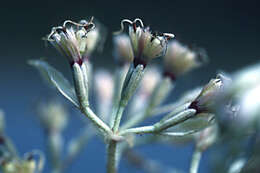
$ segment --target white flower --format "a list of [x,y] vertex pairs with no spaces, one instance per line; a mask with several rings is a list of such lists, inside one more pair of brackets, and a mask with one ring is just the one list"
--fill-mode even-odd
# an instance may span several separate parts
[[213,126],[210,126],[204,129],[196,134],[195,135],[196,145],[199,149],[199,150],[203,151],[210,147],[210,146],[216,142],[217,138],[217,126],[215,125],[211,125]]
[[78,23],[68,20],[63,23],[63,26],[54,27],[51,32],[48,36],[47,40],[60,52],[68,59],[71,64],[77,63],[81,65],[82,63],[82,55],[85,54],[86,48],[88,47],[87,36],[88,32],[94,28],[94,24],[92,23],[93,17],[89,22],[83,23]]
[[205,54],[200,54],[203,52],[196,52],[183,45],[177,41],[173,41],[168,44],[168,48],[164,57],[164,60],[165,74],[168,75],[172,76],[172,78],[176,78],[181,75],[193,69],[202,65],[205,60]]
[[117,35],[114,37],[115,55],[116,59],[118,60],[119,64],[123,64],[125,63],[132,62],[134,58],[133,51],[130,38],[127,35],[123,34],[119,34],[121,35]]
[[205,85],[198,97],[193,101],[189,107],[196,110],[198,114],[199,113],[202,113],[209,112],[210,109],[216,104],[218,97],[221,92],[223,92],[224,86],[224,85],[229,79],[226,77],[220,74],[218,75],[217,75],[216,79],[211,79],[207,85]]
[[[100,31],[100,27],[98,24],[97,26],[95,25],[96,26],[92,29],[88,31],[87,36],[85,33],[85,37],[81,37],[83,45],[81,46],[85,46],[83,50],[82,48],[82,52],[83,56],[88,56],[94,51],[101,39]],[[81,19],[80,24],[85,25],[90,25],[90,22],[85,21],[87,20],[82,20]]]
[[95,90],[97,91],[98,97],[100,101],[111,102],[113,94],[114,85],[113,81],[113,77],[109,72],[102,70],[97,71],[97,72],[94,77],[95,81]]
[[153,66],[147,69],[141,82],[140,91],[139,95],[144,95],[146,97],[150,96],[153,91],[155,88],[157,84],[160,80],[160,73],[159,69]]
[[63,130],[66,127],[68,118],[68,113],[64,105],[63,105],[59,102],[54,100],[47,103],[43,103],[39,104],[38,109],[38,114],[40,121],[44,127],[45,128],[50,131],[54,131],[59,132]]
[[[235,131],[240,133],[244,133],[255,129],[260,127],[260,77],[259,79],[260,73],[260,65],[258,64],[249,68],[245,68],[245,69],[238,72],[233,75],[233,82],[226,88],[224,93],[219,102],[220,104],[219,108],[218,117],[223,126],[230,126]],[[229,114],[224,112],[221,108],[224,104],[230,102],[234,105],[236,109],[235,114]]]
[[[124,28],[124,23],[127,23],[126,22],[130,24],[129,29],[129,36],[132,44],[134,55],[134,65],[137,66],[138,64],[142,64],[145,66],[150,60],[163,55],[165,54],[167,47],[167,41],[175,36],[173,34],[165,33],[161,33],[151,32],[149,27],[144,27],[142,20],[137,18],[133,21],[131,21],[127,19],[122,20],[121,25],[121,33]],[[141,25],[137,26],[137,24],[138,23]]]

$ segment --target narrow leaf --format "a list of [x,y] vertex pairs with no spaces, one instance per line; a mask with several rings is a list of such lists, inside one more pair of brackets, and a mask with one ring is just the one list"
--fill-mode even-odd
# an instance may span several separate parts
[[30,60],[28,63],[38,69],[42,76],[50,85],[55,87],[61,94],[69,100],[77,107],[79,107],[79,105],[75,92],[75,90],[71,85],[67,79],[58,71],[53,67],[51,66],[46,62],[42,60]]

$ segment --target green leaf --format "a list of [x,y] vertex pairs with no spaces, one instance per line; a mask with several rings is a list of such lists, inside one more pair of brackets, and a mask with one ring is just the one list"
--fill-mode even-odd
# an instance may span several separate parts
[[46,62],[42,60],[29,60],[28,63],[38,69],[42,76],[50,85],[55,87],[60,93],[70,101],[77,107],[79,107],[79,103],[76,95],[74,87],[72,87],[68,80],[58,71],[53,67],[51,66]]

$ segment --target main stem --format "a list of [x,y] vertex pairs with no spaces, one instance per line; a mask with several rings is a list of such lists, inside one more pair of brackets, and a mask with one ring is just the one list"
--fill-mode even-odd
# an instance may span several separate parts
[[[116,173],[117,171],[117,159],[116,161],[117,155],[116,157],[117,151],[117,141],[111,139],[108,145],[107,151],[108,153],[107,169],[107,173]],[[123,106],[119,106],[117,110],[116,117],[115,115],[115,120],[112,129],[113,133],[117,133],[119,128],[120,122],[122,116],[124,111],[124,107]]]
[[117,162],[116,157],[117,159],[116,155],[117,151],[116,150],[117,146],[117,142],[113,140],[111,140],[108,145],[107,151],[108,153],[107,152],[108,157],[107,164],[107,173],[116,173],[117,171]]

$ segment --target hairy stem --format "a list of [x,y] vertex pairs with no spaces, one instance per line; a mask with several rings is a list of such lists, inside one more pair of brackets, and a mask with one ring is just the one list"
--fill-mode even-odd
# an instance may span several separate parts
[[104,136],[106,137],[112,134],[112,131],[109,126],[100,119],[89,107],[83,107],[82,110],[83,114],[84,114],[91,120],[94,125],[95,126],[99,129],[100,129]]
[[119,128],[121,119],[124,111],[125,107],[121,106],[120,105],[117,111],[117,113],[115,117],[114,125],[112,129],[114,132],[117,132]]
[[143,114],[136,114],[126,122],[122,127],[122,129],[126,129],[137,125],[139,124],[146,119],[151,116],[153,109],[162,103],[168,95],[168,94],[172,89],[174,85],[173,84],[169,78],[165,78],[160,82],[159,82],[154,90],[150,99],[150,101],[146,109]]
[[193,153],[190,167],[190,173],[198,173],[199,164],[201,159],[202,154],[202,150],[201,152],[197,147]]
[[113,140],[111,140],[108,145],[107,152],[107,157],[108,155],[107,162],[107,173],[116,173],[117,171],[117,162],[116,157],[117,159],[116,154],[117,142]]

